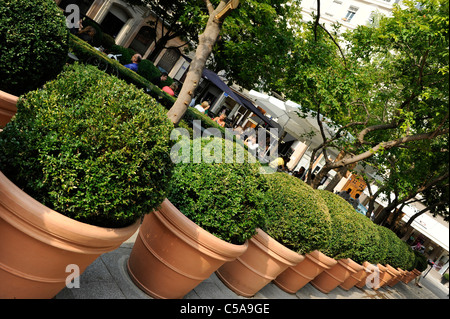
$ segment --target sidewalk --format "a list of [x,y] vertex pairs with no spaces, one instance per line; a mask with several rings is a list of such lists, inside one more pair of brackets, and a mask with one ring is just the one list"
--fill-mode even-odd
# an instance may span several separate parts
[[[415,285],[413,281],[406,285],[402,281],[393,287],[383,287],[376,291],[365,287],[361,289],[354,287],[348,291],[342,290],[339,286],[328,294],[321,293],[310,284],[306,285],[295,294],[286,293],[271,282],[261,290],[252,298],[247,298],[237,295],[229,289],[213,274],[186,295],[184,299],[236,299],[247,300],[280,299],[363,299],[367,300],[376,299],[448,299],[449,288],[441,284],[439,280],[430,273],[420,281],[422,288]],[[137,232],[131,238],[114,251],[102,255],[90,265],[80,277],[80,288],[64,288],[54,299],[153,299],[137,288],[129,277],[126,268],[126,264],[134,243]]]

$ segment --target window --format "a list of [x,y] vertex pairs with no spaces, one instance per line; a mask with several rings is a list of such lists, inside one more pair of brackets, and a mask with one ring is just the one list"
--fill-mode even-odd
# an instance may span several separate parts
[[350,6],[345,17],[341,19],[348,22],[350,22],[356,13],[358,9],[357,7],[351,6]]

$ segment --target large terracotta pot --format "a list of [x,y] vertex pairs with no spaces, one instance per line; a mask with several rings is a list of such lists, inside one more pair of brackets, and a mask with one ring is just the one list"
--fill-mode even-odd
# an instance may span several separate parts
[[18,97],[5,92],[0,90],[0,129],[6,125],[11,119],[15,114],[17,112],[17,108],[16,105],[18,101]]
[[[114,250],[135,233],[139,226],[138,222],[131,226],[119,229],[103,228],[82,223],[62,215],[35,200],[21,190],[0,172],[0,298],[32,298],[37,299],[52,298],[65,287],[67,278],[73,275],[76,270],[81,274],[99,255]],[[70,272],[65,270],[69,266]]]
[[386,285],[389,286],[392,281],[396,281],[394,280],[402,274],[395,268],[388,264],[387,263],[386,267],[388,271],[388,272],[391,277],[390,280],[388,277]]
[[381,269],[384,271],[380,271],[380,288],[384,286],[394,278],[398,272],[391,266],[387,264],[388,265],[383,266],[379,264],[378,265],[379,268],[383,267],[385,267]]
[[317,250],[305,255],[305,259],[296,266],[292,266],[288,268],[277,277],[273,282],[281,289],[289,293],[295,293],[303,287],[326,269],[329,269],[338,263],[337,261],[329,257]]
[[379,288],[379,275],[375,274],[375,272],[379,273],[379,270],[377,266],[366,261],[363,264],[365,271],[364,275],[361,276],[361,280],[356,284],[355,285],[356,287],[361,289],[369,283],[370,284],[370,288],[375,287]]
[[338,286],[344,283],[344,282],[350,275],[354,274],[359,270],[365,269],[360,265],[359,265],[349,258],[346,259],[341,259],[337,261],[337,264],[329,269],[326,269],[312,280],[311,283],[315,288],[324,293],[328,293],[335,289]]
[[354,287],[354,286],[367,277],[368,271],[364,265],[361,265],[353,261],[353,262],[349,264],[350,268],[351,266],[355,272],[350,274],[347,279],[345,279],[343,283],[339,285],[339,287],[347,291]]
[[247,297],[251,297],[289,267],[294,266],[301,262],[305,257],[287,248],[272,238],[261,229],[257,229],[257,234],[250,239],[248,250],[234,261],[223,265],[216,273],[223,283],[237,294]]
[[203,229],[190,220],[175,207],[167,198],[157,210],[145,216],[128,262],[128,271],[133,282],[141,289],[152,297],[162,299],[178,299],[183,297],[200,283],[207,278],[224,263],[234,260],[245,252],[248,246],[247,242],[241,245],[235,245],[222,240]]

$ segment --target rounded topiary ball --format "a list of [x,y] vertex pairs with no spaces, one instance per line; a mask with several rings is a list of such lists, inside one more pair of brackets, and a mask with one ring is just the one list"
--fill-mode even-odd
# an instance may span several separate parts
[[67,59],[68,45],[68,33],[63,12],[59,9],[54,0],[0,0],[0,89],[14,95],[19,95],[36,88],[53,78],[61,71]]
[[[187,155],[175,160],[179,163],[175,167],[168,198],[180,211],[196,224],[217,237],[232,244],[242,244],[256,233],[256,229],[262,225],[262,208],[263,194],[267,187],[265,179],[260,178],[260,163],[253,163],[247,160],[240,161],[237,155],[246,152],[242,146],[229,140],[216,137],[212,140],[199,138],[187,143],[177,143],[182,146],[180,152],[187,147]],[[226,150],[235,151],[230,153]]]
[[266,178],[269,185],[269,189],[265,195],[265,202],[266,206],[265,217],[266,221],[265,226],[261,228],[270,236],[288,248],[301,254],[308,253],[315,250],[323,251],[327,247],[331,234],[331,222],[327,207],[324,201],[316,193],[311,187],[299,179],[285,173],[278,172],[273,174],[267,174]]
[[42,89],[29,92],[19,101],[17,114],[0,134],[0,170],[18,186],[37,200],[60,213],[79,221],[104,227],[123,227],[129,225],[158,206],[166,198],[166,189],[171,177],[173,165],[170,156],[172,142],[169,135],[174,126],[166,114],[166,110],[151,97],[135,87],[113,76],[108,75],[94,67],[75,64],[67,67],[54,81],[47,82]]

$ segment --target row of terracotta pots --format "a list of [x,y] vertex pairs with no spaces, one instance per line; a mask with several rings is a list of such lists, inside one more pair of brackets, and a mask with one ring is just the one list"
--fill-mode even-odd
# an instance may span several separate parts
[[375,290],[387,284],[392,287],[407,276],[408,272],[379,264],[375,265],[365,262],[361,265],[350,259],[335,260],[316,250],[305,255],[301,255],[287,248],[272,238],[261,229],[244,245],[232,245],[221,240],[207,232],[188,219],[166,199],[159,210],[145,217],[139,231],[139,235],[128,261],[128,270],[131,278],[143,291],[156,298],[181,298],[214,272],[225,285],[237,294],[246,297],[252,297],[271,281],[287,293],[295,293],[309,283],[322,292],[328,293],[337,287],[348,290],[355,286],[361,288],[367,285]]

